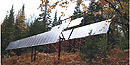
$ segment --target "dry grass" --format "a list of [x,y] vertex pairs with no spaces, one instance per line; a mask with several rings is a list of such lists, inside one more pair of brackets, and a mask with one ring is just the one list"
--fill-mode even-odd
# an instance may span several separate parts
[[90,62],[86,61],[82,61],[80,56],[79,55],[80,52],[73,53],[69,53],[62,51],[61,52],[61,56],[59,61],[58,58],[58,54],[57,52],[49,54],[43,53],[38,54],[38,51],[36,56],[36,60],[35,62],[31,62],[31,53],[24,53],[19,57],[19,61],[18,58],[16,55],[9,58],[2,58],[2,65],[128,65],[129,61],[129,52],[123,51],[124,50],[114,49],[109,50],[112,52],[108,54],[107,57],[106,59],[105,57],[105,61],[103,58],[99,57],[97,57],[101,60],[97,61]]

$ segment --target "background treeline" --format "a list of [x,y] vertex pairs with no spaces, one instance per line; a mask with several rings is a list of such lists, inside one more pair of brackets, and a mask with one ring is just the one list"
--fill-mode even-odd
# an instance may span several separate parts
[[[86,25],[98,22],[109,19],[113,19],[112,20],[109,30],[107,34],[97,35],[92,37],[90,32],[90,36],[86,38],[86,39],[84,42],[85,45],[81,47],[80,51],[81,51],[82,54],[80,55],[82,58],[83,59],[88,58],[91,62],[93,58],[95,58],[96,53],[97,54],[101,54],[103,58],[108,52],[109,54],[109,49],[117,48],[120,49],[128,49],[129,47],[129,28],[128,16],[124,17],[125,16],[120,16],[120,15],[116,10],[103,12],[104,9],[108,9],[111,7],[107,7],[101,6],[101,3],[99,2],[91,2],[88,8],[87,9],[85,16],[85,22],[81,21],[83,22],[78,26],[75,27],[77,27]],[[5,20],[4,18],[2,25],[1,23],[1,27],[2,51],[2,55],[6,54],[9,52],[5,50],[9,43],[20,39],[35,35],[41,33],[43,33],[50,30],[53,26],[59,25],[61,23],[60,20],[60,16],[58,19],[57,14],[57,10],[55,13],[54,19],[53,21],[50,15],[51,12],[46,12],[47,10],[43,8],[41,8],[42,13],[38,15],[40,16],[33,21],[34,22],[30,21],[32,23],[26,23],[24,10],[25,6],[23,5],[21,8],[20,12],[19,10],[17,15],[15,18],[14,14],[13,5],[10,11],[9,15],[6,15]],[[83,12],[83,11],[80,10],[79,3],[77,3],[77,5],[75,8],[73,15]],[[72,17],[72,20],[77,19],[75,18],[83,17],[85,15],[81,15],[79,16]],[[24,49],[20,51],[22,52],[26,52],[31,50],[29,49]],[[45,46],[40,46],[39,50],[37,51],[40,51]],[[126,11],[126,15],[128,15],[127,12],[128,14],[127,9]],[[124,7],[124,9],[126,9],[129,7]],[[112,2],[114,3],[116,2]],[[117,4],[113,4],[115,5]],[[111,14],[113,15],[110,15]]]

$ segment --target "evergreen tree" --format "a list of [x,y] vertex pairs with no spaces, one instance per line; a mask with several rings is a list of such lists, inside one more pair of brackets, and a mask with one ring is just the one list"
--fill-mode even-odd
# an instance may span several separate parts
[[[76,15],[81,13],[83,11],[80,10],[79,3],[77,3],[77,4],[74,11],[73,15]],[[76,16],[71,18],[73,19],[71,20],[75,20],[74,19],[82,17],[83,16]]]
[[6,16],[3,22],[1,27],[2,29],[1,33],[2,31],[2,55],[8,52],[5,51],[5,50],[7,46],[10,42],[14,41],[15,37],[13,36],[15,35],[14,32],[15,28],[14,30],[14,15],[13,6],[12,4],[12,8],[11,8],[9,16],[6,15]]
[[[115,17],[112,20],[108,33],[104,36],[100,35],[94,37],[94,40],[92,35],[92,37],[87,37],[86,40],[85,45],[82,47],[81,52],[82,52],[81,57],[85,59],[86,58],[90,60],[91,62],[92,60],[92,59],[96,58],[95,55],[97,55],[97,54],[102,56],[103,58],[107,56],[104,55],[107,55],[105,54],[109,52],[106,52],[113,48],[126,49],[128,49],[129,43],[128,44],[129,40],[128,35],[129,30],[128,29],[128,25],[120,22],[126,22],[128,21],[122,18],[120,18],[119,14],[116,14],[115,11],[113,11],[109,13],[113,13]],[[88,13],[86,14],[86,18],[85,22],[86,20],[85,24],[89,24],[104,20],[107,20],[105,19],[110,18],[114,16],[107,14],[105,14],[101,11],[106,7],[102,7],[100,6],[101,4],[97,2],[92,2],[89,7],[88,9]],[[96,44],[96,49],[95,47]],[[100,15],[99,13],[100,11]]]
[[61,21],[61,17],[59,17],[57,24],[58,25],[62,24],[61,23],[60,19]]
[[87,13],[85,17],[85,21],[84,24],[86,25],[87,24],[91,24],[97,22],[99,22],[105,20],[105,19],[101,14],[97,14],[100,13],[100,12],[103,8],[98,5],[101,5],[97,2],[91,2],[89,8],[88,6],[88,10]]
[[18,12],[17,16],[16,17],[15,30],[16,37],[15,40],[21,39],[26,36],[25,33],[26,35],[25,22],[25,18],[24,9],[24,5],[23,5],[21,10],[19,11]]
[[53,27],[57,25],[58,24],[57,17],[57,9],[55,12],[54,22],[53,20],[52,27]]
[[[89,38],[88,36],[85,41],[85,45],[81,47],[83,48],[81,50],[82,54],[79,56],[83,57],[81,58],[85,60],[85,58],[89,60],[89,61],[93,61],[91,60],[93,59],[97,60],[95,56],[95,55],[99,54],[103,54],[102,57],[106,57],[104,52],[101,50],[104,49],[107,47],[107,41],[106,34],[94,36],[91,36],[91,32],[93,32],[92,30],[89,34]],[[99,11],[103,9],[98,5],[101,5],[97,2],[91,2],[89,8],[88,6],[88,10],[85,16],[85,20],[84,24],[86,25],[94,23],[99,22],[103,20],[105,20],[105,19],[101,14],[97,14],[97,13],[101,12]]]
[[28,31],[29,36],[32,35],[30,36],[35,35],[41,33],[43,33],[50,30],[51,26],[50,23],[51,25],[51,20],[50,16],[51,18],[50,13],[45,12],[47,11],[46,7],[44,10],[42,6],[41,11],[43,13],[39,14],[39,17],[35,19],[34,23],[31,23],[31,26],[29,28],[29,33]]

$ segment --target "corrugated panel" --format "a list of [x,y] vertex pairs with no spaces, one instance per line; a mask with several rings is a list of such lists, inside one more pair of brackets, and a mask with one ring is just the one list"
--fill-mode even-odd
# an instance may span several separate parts
[[62,29],[58,29],[50,31],[44,33],[33,36],[26,38],[16,41],[10,43],[6,49],[6,50],[13,49],[21,48],[35,46],[42,45],[52,43],[58,42],[59,37],[61,33]]

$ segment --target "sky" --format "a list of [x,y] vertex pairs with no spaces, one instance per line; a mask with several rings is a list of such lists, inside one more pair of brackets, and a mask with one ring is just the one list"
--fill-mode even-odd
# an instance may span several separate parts
[[[14,15],[16,16],[19,10],[22,8],[23,4],[25,5],[25,16],[27,20],[33,19],[33,20],[38,17],[41,12],[40,9],[37,9],[41,3],[41,1],[39,0],[2,0],[0,3],[0,22],[1,24],[4,19],[7,13],[8,15],[11,8],[13,4],[14,6]],[[55,12],[57,8],[57,16],[58,18],[61,14],[61,12],[64,12],[65,14],[65,16],[60,19],[64,19],[68,17],[68,16],[73,14],[75,6],[76,6],[76,3],[69,3],[68,6],[67,10],[64,8],[62,8],[58,6],[57,5],[56,9],[54,9],[50,12],[53,12],[50,14],[53,20],[55,13]],[[58,0],[50,0],[50,2],[48,3],[52,4]],[[87,2],[83,2],[88,6],[89,5],[89,1],[85,1]]]

